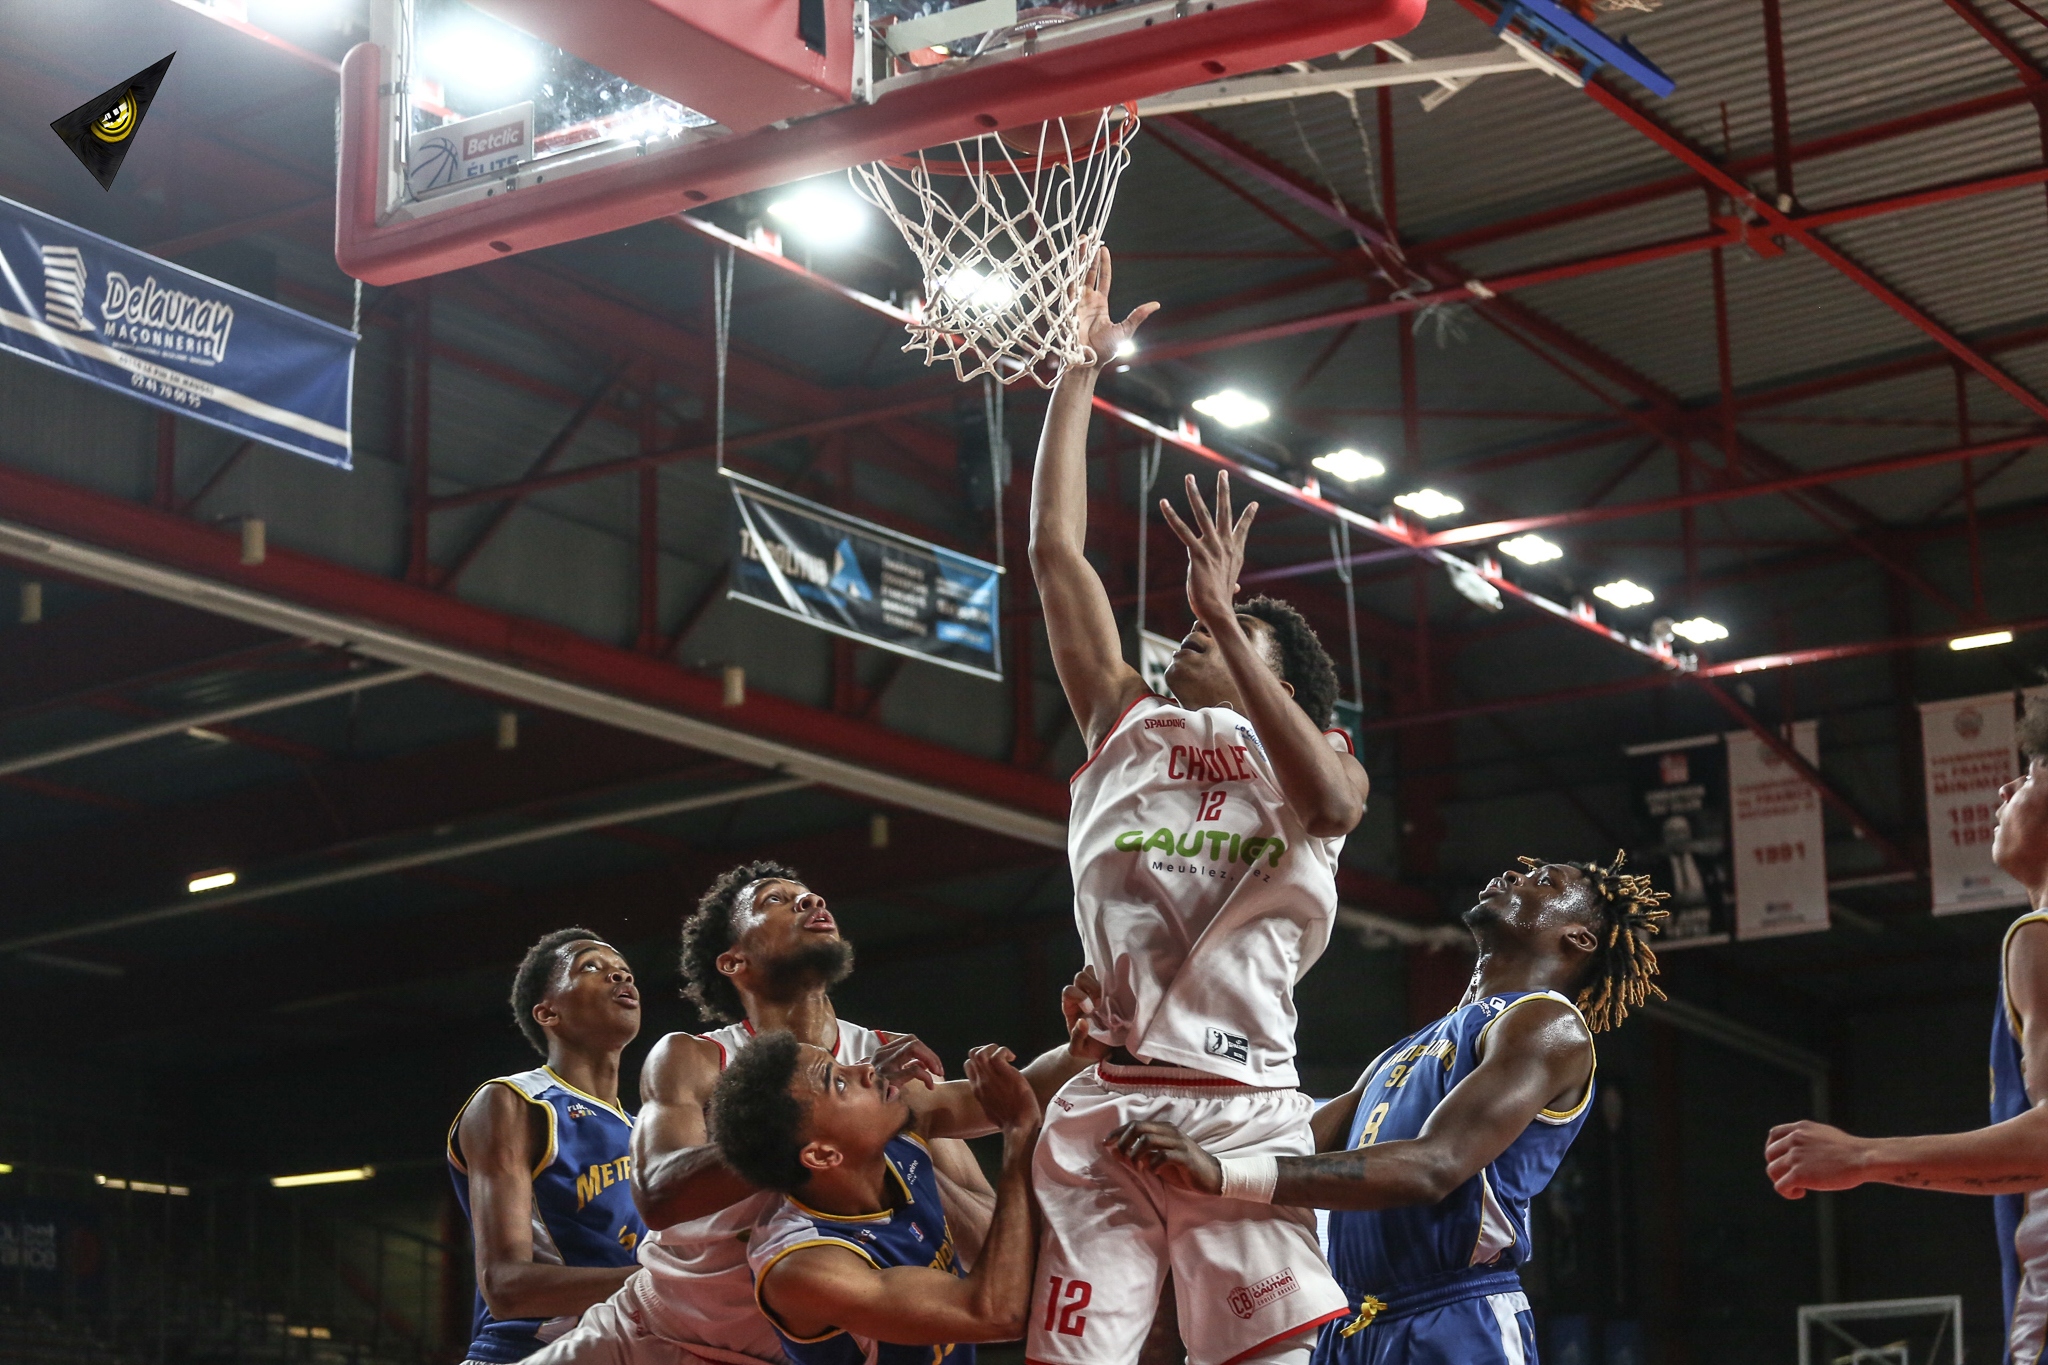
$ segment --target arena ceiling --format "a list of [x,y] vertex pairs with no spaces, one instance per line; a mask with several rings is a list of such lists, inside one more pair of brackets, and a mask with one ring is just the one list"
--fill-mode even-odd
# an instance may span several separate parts
[[[1382,796],[1347,854],[1346,902],[1419,927],[1440,923],[1506,857],[1540,849],[1579,857],[1629,840],[1622,743],[1819,715],[1834,874],[1848,881],[1830,934],[1700,951],[1673,968],[1696,996],[1739,1013],[1758,1000],[1807,1006],[1981,987],[1985,925],[1927,919],[1912,701],[2040,681],[2048,603],[2048,309],[2048,31],[2008,0],[1668,0],[1657,12],[1605,16],[1678,80],[1672,99],[1524,74],[1486,77],[1427,114],[1410,88],[1349,108],[1332,98],[1155,119],[1139,142],[1112,225],[1119,305],[1161,300],[1142,353],[1103,386],[1114,404],[1166,423],[1224,384],[1265,397],[1276,415],[1255,432],[1205,434],[1223,458],[1299,481],[1336,444],[1381,455],[1385,479],[1323,494],[1378,517],[1394,494],[1428,484],[1464,501],[1467,521],[1544,515],[1565,556],[1508,578],[1557,602],[1623,575],[1658,592],[1656,606],[1606,619],[1638,635],[1656,614],[1712,617],[1731,631],[1706,662],[1811,650],[1804,665],[1719,682],[1687,680],[1518,600],[1487,614],[1408,552],[1355,544],[1368,763]],[[90,1012],[32,1011],[25,1035],[131,1066],[207,1054],[236,1065],[474,1022],[497,1008],[503,968],[535,932],[580,917],[664,956],[676,913],[717,868],[745,855],[787,857],[848,904],[876,962],[994,951],[1018,1019],[1065,959],[1064,778],[1081,756],[1023,586],[1011,590],[1009,682],[990,684],[819,635],[724,599],[729,514],[711,460],[710,263],[764,208],[761,197],[360,297],[356,470],[344,475],[0,361],[0,580],[43,585],[41,621],[0,618],[0,864],[10,868],[0,970],[25,1002],[93,1001]],[[0,1],[0,169],[0,194],[345,325],[358,303],[332,258],[335,62],[363,33],[352,11],[252,0],[234,25],[197,0]],[[900,356],[898,327],[834,286],[885,298],[916,286],[909,256],[878,229],[847,252],[739,263],[730,394],[734,466],[872,520],[990,558],[997,525],[969,454],[983,396]],[[1175,543],[1152,518],[1146,583],[1136,582],[1140,439],[1099,422],[1094,550],[1126,619],[1142,590],[1155,628],[1184,626]],[[101,193],[41,129],[55,112],[175,48],[179,61],[113,194]],[[1342,661],[1351,628],[1324,518],[1277,505],[1260,521],[1252,579],[1301,603]],[[1487,49],[1487,6],[1439,0],[1405,46],[1421,58]],[[1015,573],[1039,399],[1027,387],[1008,399],[1019,468],[1001,507]],[[224,866],[261,894],[201,909],[183,884]],[[408,633],[444,656],[368,652],[337,621]],[[1953,655],[1947,637],[1996,624],[2023,628],[2014,646]],[[1389,290],[1388,241],[1445,306]],[[266,563],[242,565],[236,525],[258,517],[269,531]],[[1214,466],[1170,450],[1159,483]],[[195,1008],[194,971],[238,984]],[[738,666],[747,703],[724,706],[723,671]],[[788,749],[879,776],[790,764]]]

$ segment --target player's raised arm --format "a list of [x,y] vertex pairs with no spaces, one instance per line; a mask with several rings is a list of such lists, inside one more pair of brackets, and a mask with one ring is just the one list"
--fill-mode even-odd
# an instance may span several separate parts
[[1088,496],[1086,444],[1098,371],[1159,305],[1141,304],[1120,323],[1112,322],[1108,304],[1112,259],[1104,248],[1078,303],[1080,332],[1095,353],[1096,366],[1069,366],[1055,387],[1042,432],[1034,473],[1030,514],[1030,564],[1041,600],[1056,671],[1087,746],[1091,752],[1120,714],[1146,688],[1141,676],[1124,660],[1116,621],[1101,580],[1085,557]]
[[1370,783],[1360,762],[1348,753],[1338,753],[1294,699],[1291,689],[1261,655],[1238,616],[1236,600],[1246,543],[1259,504],[1249,503],[1241,514],[1233,515],[1229,474],[1218,472],[1213,516],[1192,474],[1185,479],[1192,526],[1162,497],[1160,506],[1169,525],[1189,550],[1187,590],[1191,610],[1220,652],[1245,711],[1261,739],[1283,793],[1310,834],[1328,839],[1349,834],[1363,816]]
[[633,1134],[633,1197],[650,1230],[712,1215],[757,1191],[725,1163],[707,1134],[706,1105],[720,1073],[717,1044],[685,1034],[671,1034],[661,1040],[649,1054],[641,1075],[641,1107]]
[[[1544,1109],[1583,1094],[1592,1077],[1592,1041],[1577,1013],[1561,1004],[1542,1000],[1504,1014],[1488,1042],[1485,1058],[1442,1100],[1416,1138],[1303,1157],[1281,1156],[1259,1179],[1271,1178],[1271,1203],[1334,1210],[1372,1210],[1438,1203],[1501,1155]],[[1208,1194],[1238,1193],[1238,1175],[1173,1126],[1153,1121],[1125,1125],[1106,1140],[1112,1152],[1139,1169],[1156,1172],[1165,1183]]]

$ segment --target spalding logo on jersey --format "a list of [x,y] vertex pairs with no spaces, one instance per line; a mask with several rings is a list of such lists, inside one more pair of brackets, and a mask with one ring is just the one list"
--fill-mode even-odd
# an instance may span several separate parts
[[1226,1032],[1210,1026],[1205,1032],[1205,1050],[1208,1054],[1225,1058],[1240,1064],[1248,1064],[1249,1054],[1249,1041],[1247,1037]]

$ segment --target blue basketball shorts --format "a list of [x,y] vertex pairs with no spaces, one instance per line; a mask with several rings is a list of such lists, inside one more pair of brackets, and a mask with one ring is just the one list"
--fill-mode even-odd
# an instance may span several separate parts
[[1538,1355],[1532,1315],[1525,1293],[1514,1291],[1466,1299],[1392,1319],[1378,1319],[1348,1337],[1340,1335],[1347,1322],[1334,1322],[1322,1330],[1311,1365],[1537,1365]]

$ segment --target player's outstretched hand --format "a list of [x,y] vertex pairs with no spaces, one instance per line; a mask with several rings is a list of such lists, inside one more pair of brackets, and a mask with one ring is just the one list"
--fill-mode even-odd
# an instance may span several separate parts
[[1094,1037],[1090,1025],[1099,1012],[1102,1000],[1102,989],[1093,967],[1084,967],[1062,991],[1062,1008],[1069,1040],[1069,1050],[1075,1057],[1092,1062],[1099,1062],[1107,1058],[1111,1050],[1109,1045]]
[[917,1081],[934,1088],[944,1080],[943,1063],[936,1053],[915,1035],[893,1036],[876,1050],[873,1062],[877,1074],[886,1081],[899,1086],[909,1081]]
[[1218,472],[1214,516],[1204,501],[1194,475],[1185,476],[1186,489],[1194,525],[1192,529],[1163,497],[1159,503],[1167,523],[1188,549],[1189,561],[1187,589],[1191,609],[1213,635],[1221,630],[1223,621],[1232,620],[1247,537],[1259,506],[1255,501],[1233,518],[1228,472]]
[[1104,1146],[1134,1169],[1158,1176],[1164,1183],[1202,1194],[1221,1195],[1222,1173],[1218,1160],[1174,1125],[1160,1121],[1145,1120],[1122,1125],[1104,1140]]
[[1014,1065],[1014,1054],[1007,1048],[991,1044],[975,1048],[969,1055],[965,1068],[968,1081],[987,1118],[1008,1136],[1034,1133],[1040,1125],[1042,1112],[1030,1082]]
[[1768,1136],[1765,1152],[1768,1174],[1778,1194],[1796,1200],[1809,1191],[1830,1191],[1848,1189],[1864,1183],[1865,1143],[1839,1128],[1808,1120],[1773,1127]]
[[1112,320],[1108,300],[1111,284],[1113,263],[1108,248],[1101,247],[1077,299],[1077,334],[1093,353],[1093,365],[1099,367],[1116,357],[1120,347],[1134,337],[1137,330],[1160,306],[1156,301],[1139,305],[1119,323]]

